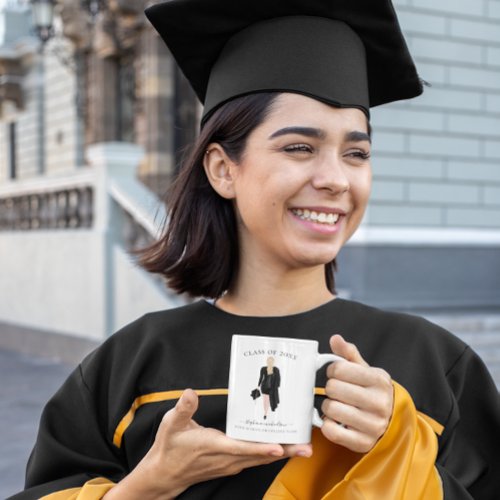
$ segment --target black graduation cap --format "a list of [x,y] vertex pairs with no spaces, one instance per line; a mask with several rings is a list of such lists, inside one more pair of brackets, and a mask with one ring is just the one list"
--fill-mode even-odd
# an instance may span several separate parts
[[171,0],[146,8],[146,15],[165,42],[204,106],[202,123],[223,103],[233,98],[254,92],[279,91],[300,93],[340,107],[359,107],[369,116],[369,107],[398,100],[411,98],[421,94],[423,88],[400,28],[391,0]]

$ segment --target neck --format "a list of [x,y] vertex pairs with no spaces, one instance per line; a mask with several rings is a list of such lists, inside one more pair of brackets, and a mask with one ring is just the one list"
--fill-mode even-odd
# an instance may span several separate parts
[[277,272],[266,269],[253,269],[241,267],[236,284],[217,302],[218,307],[228,312],[240,315],[251,316],[279,316],[299,313],[313,309],[332,300],[334,296],[328,289],[326,285],[323,265],[314,267]]

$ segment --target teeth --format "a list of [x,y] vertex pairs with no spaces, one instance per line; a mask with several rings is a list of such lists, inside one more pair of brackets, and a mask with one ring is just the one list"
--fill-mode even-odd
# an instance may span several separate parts
[[319,223],[333,225],[337,222],[339,218],[339,214],[327,213],[312,211],[305,209],[292,209],[292,212],[299,217],[304,220],[308,220]]

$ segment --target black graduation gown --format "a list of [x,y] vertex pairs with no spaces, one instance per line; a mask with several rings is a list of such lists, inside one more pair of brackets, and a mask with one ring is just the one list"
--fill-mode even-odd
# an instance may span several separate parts
[[[50,493],[81,485],[93,477],[105,477],[117,482],[134,468],[151,446],[163,414],[175,405],[176,399],[162,400],[162,395],[189,387],[197,390],[227,388],[231,335],[236,334],[292,337],[319,340],[319,352],[329,352],[329,338],[334,333],[341,333],[346,340],[356,344],[365,360],[371,365],[383,368],[410,393],[417,409],[445,427],[438,439],[439,449],[436,465],[442,480],[446,499],[497,499],[500,491],[500,399],[496,388],[484,364],[468,346],[441,328],[423,319],[403,314],[386,312],[351,301],[336,299],[311,311],[284,317],[245,317],[229,314],[204,301],[174,309],[148,314],[128,325],[110,338],[80,364],[46,406],[42,414],[38,437],[27,468],[26,491],[12,497],[18,500],[34,499]],[[179,499],[260,499],[286,461],[280,461],[273,464],[244,470],[238,475],[197,484],[185,491]],[[200,396],[200,406],[195,418],[202,425],[224,430],[227,398],[223,395]],[[325,368],[318,372],[317,387],[325,387]],[[137,408],[130,419],[130,411],[135,400]],[[318,396],[315,403],[319,407],[322,398]]]

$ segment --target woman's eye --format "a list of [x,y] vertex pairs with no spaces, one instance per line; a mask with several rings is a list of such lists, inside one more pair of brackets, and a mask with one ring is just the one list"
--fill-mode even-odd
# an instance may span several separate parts
[[354,151],[349,153],[348,152],[347,156],[355,158],[360,158],[358,159],[366,160],[370,158],[370,153],[368,152],[358,151]]
[[306,144],[295,144],[287,146],[286,146],[283,151],[290,152],[305,152],[312,153],[313,151],[312,147]]

